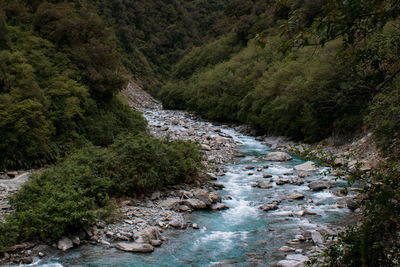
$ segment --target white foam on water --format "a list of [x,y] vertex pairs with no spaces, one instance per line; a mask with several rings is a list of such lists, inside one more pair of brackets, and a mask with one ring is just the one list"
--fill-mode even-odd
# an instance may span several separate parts
[[325,199],[332,198],[336,198],[336,196],[330,192],[320,192],[313,194],[313,197],[315,197],[319,199]]
[[62,267],[64,266],[60,263],[51,263],[41,264],[42,260],[38,259],[40,260],[38,260],[30,264],[26,265],[19,265],[22,266],[33,266],[50,267]]
[[194,249],[197,249],[199,247],[204,247],[204,244],[210,243],[214,244],[217,243],[221,246],[217,246],[222,250],[220,251],[225,251],[233,248],[233,242],[237,243],[239,239],[243,241],[247,238],[248,232],[244,231],[235,232],[213,231],[212,232],[200,238],[194,242]]
[[258,212],[257,208],[250,206],[250,201],[240,200],[231,200],[228,202],[227,200],[227,205],[231,207],[222,214],[224,218],[224,222],[233,225],[241,224],[244,221],[248,220],[253,217],[257,217]]

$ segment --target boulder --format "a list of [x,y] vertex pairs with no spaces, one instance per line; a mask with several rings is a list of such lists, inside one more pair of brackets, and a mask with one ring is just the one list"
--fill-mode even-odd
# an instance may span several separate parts
[[151,245],[146,243],[142,243],[124,242],[120,242],[116,244],[115,243],[114,247],[120,250],[128,252],[136,252],[145,253],[152,252],[154,251],[154,247]]
[[294,166],[294,170],[298,171],[309,172],[313,172],[318,171],[318,169],[315,165],[315,163],[311,161],[308,161],[304,163],[299,165]]
[[359,201],[358,201],[353,198],[349,198],[347,199],[346,200],[346,204],[348,208],[352,211],[354,211],[358,208],[359,204]]
[[208,207],[209,206],[212,204],[212,199],[211,201],[210,194],[206,191],[201,189],[197,189],[192,191],[194,196],[194,198],[198,199],[205,203]]
[[182,201],[181,200],[181,204],[185,205],[193,209],[204,209],[206,208],[206,204],[202,201],[198,199],[186,199]]
[[167,198],[158,205],[166,209],[178,209],[180,204],[180,199],[178,198]]
[[316,244],[323,244],[324,242],[324,240],[321,234],[317,231],[313,231],[311,234],[311,238],[315,245]]
[[286,256],[286,259],[289,260],[293,260],[297,261],[302,262],[308,261],[308,257],[301,254],[290,254]]
[[73,236],[71,239],[74,245],[79,246],[81,241],[80,242],[80,238],[77,236]]
[[172,220],[169,224],[169,226],[170,226],[177,229],[186,229],[187,227],[186,222],[185,224],[182,220],[176,219]]
[[201,144],[201,145],[200,149],[204,151],[211,151],[212,150],[211,147],[205,144]]
[[288,179],[280,179],[274,183],[276,183],[276,185],[282,185],[290,182],[290,180]]
[[315,191],[320,191],[324,189],[328,188],[329,184],[328,182],[322,181],[316,181],[309,183],[308,186],[310,189],[310,190]]
[[275,204],[266,204],[268,205],[263,205],[258,208],[262,210],[264,211],[267,211],[274,210],[278,209],[278,206]]
[[162,242],[161,240],[151,240],[150,243],[152,246],[161,246]]
[[304,264],[300,262],[293,260],[282,260],[278,262],[277,263],[275,266],[284,267],[304,267]]
[[214,192],[210,192],[212,193],[209,193],[209,196],[213,204],[214,203],[218,203],[222,201],[220,194],[219,196],[218,193]]
[[270,174],[269,174],[265,174],[264,173],[263,178],[270,178],[274,176]]
[[271,152],[265,156],[265,160],[270,161],[287,161],[292,160],[292,158],[288,153],[284,152]]
[[211,208],[213,210],[224,210],[229,209],[229,206],[226,205],[221,203],[216,203],[218,204],[213,204]]
[[135,233],[134,237],[136,242],[139,243],[150,243],[151,240],[160,240],[161,238],[160,232],[159,231],[157,227],[149,227],[139,232]]
[[221,183],[213,183],[212,185],[214,189],[218,190],[222,190],[225,186]]
[[184,190],[180,190],[179,192],[178,190],[178,196],[181,198],[186,198],[184,199],[193,198],[193,193],[192,193],[189,191]]
[[192,212],[192,209],[185,205],[181,205],[178,210],[178,211],[183,212],[190,212],[188,213]]
[[73,243],[72,240],[66,237],[64,237],[58,241],[57,246],[59,250],[65,251],[73,247]]
[[304,195],[300,193],[293,193],[289,195],[288,198],[292,200],[301,199],[305,198],[304,197]]
[[289,252],[293,252],[297,249],[290,247],[286,246],[282,246],[279,250],[282,252],[286,252],[284,253]]
[[273,188],[271,187],[273,187],[271,183],[266,181],[259,181],[256,183],[256,187],[263,189]]

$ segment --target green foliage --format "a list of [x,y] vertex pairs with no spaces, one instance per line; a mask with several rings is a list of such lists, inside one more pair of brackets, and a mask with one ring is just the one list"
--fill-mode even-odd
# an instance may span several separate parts
[[109,146],[120,133],[130,133],[135,134],[146,131],[147,123],[141,114],[122,103],[115,97],[106,103],[97,104],[93,103],[89,108],[85,118],[79,122],[82,133],[85,138],[95,145],[104,146]]
[[[33,175],[32,179],[27,183],[15,194],[11,197],[11,204],[17,210],[7,217],[7,222],[1,225],[2,247],[9,245],[13,243],[28,240],[55,240],[63,235],[70,233],[74,233],[78,230],[95,222],[106,211],[105,207],[109,204],[107,191],[111,184],[110,179],[101,176],[94,172],[95,169],[90,165],[78,165],[75,161],[68,160],[59,165],[46,170],[39,174]],[[94,159],[98,160],[104,156],[104,151],[94,148],[90,148],[90,153]],[[7,237],[11,227],[15,232],[13,238]]]
[[340,234],[338,242],[325,251],[325,255],[328,261],[327,266],[395,266],[400,258],[400,244],[398,240],[398,234],[400,230],[399,215],[400,182],[399,177],[400,171],[399,166],[393,163],[388,163],[381,166],[375,171],[361,174],[355,181],[367,184],[362,191],[363,199],[360,205],[362,212],[362,216],[358,224],[350,227],[344,232]]
[[65,51],[74,63],[74,67],[78,68],[84,81],[92,89],[92,94],[96,97],[106,98],[117,92],[125,83],[125,78],[121,75],[122,71],[122,65],[119,56],[116,52],[111,33],[102,20],[93,9],[87,8],[64,2],[55,4],[44,2],[38,6],[33,16],[33,25],[36,32],[41,36],[49,40]]
[[119,136],[113,144],[107,148],[88,146],[73,153],[59,164],[33,176],[11,199],[11,204],[16,211],[9,215],[5,223],[0,225],[0,247],[3,248],[18,242],[29,240],[49,241],[58,239],[64,235],[70,235],[93,224],[96,220],[110,216],[112,211],[110,197],[134,196],[179,183],[192,183],[196,181],[201,164],[201,156],[197,145],[190,142],[178,141],[160,140],[145,134],[134,135],[128,134]]
[[132,195],[136,193],[142,193],[151,190],[161,189],[166,186],[181,183],[191,183],[195,181],[197,176],[197,172],[201,166],[201,155],[199,154],[197,145],[190,142],[161,140],[151,137],[143,135],[135,136],[130,135],[126,136],[122,136],[116,140],[114,144],[110,146],[111,152],[104,167],[107,172],[107,176],[114,180],[114,185],[112,189],[113,194],[120,195]]
[[238,44],[236,35],[232,32],[226,36],[221,38],[202,47],[198,47],[194,48],[183,58],[176,64],[172,73],[174,78],[188,78],[197,71],[208,66],[217,64],[226,60],[234,53],[239,51],[240,46]]
[[378,145],[383,149],[386,154],[395,159],[399,159],[400,143],[399,137],[400,129],[400,123],[399,119],[400,111],[400,85],[398,80],[396,80],[393,86],[384,90],[374,98],[373,103],[370,108],[370,113],[366,119],[368,125],[374,132]]

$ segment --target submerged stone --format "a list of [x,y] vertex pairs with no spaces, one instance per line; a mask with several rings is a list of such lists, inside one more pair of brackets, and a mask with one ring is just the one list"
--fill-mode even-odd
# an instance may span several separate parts
[[120,250],[128,252],[134,252],[147,253],[152,252],[154,251],[154,247],[152,245],[145,243],[135,243],[121,242],[116,244],[115,243],[114,247]]

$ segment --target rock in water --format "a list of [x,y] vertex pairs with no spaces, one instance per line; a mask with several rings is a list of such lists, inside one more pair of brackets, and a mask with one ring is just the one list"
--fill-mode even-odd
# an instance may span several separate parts
[[298,199],[303,199],[304,197],[304,195],[300,193],[293,193],[289,195],[288,198],[293,200]]
[[308,161],[302,164],[294,166],[294,170],[298,171],[309,172],[313,172],[318,171],[318,169],[315,165],[315,163],[311,161]]
[[226,205],[221,203],[217,203],[217,204],[212,205],[211,209],[214,210],[224,210],[229,209],[229,206]]
[[271,183],[264,181],[258,181],[256,184],[257,187],[262,189],[266,189],[271,188],[273,187]]
[[308,184],[308,187],[313,191],[320,191],[324,189],[328,188],[329,183],[322,181],[315,181]]
[[269,204],[261,206],[258,208],[265,211],[275,210],[278,209],[278,206],[275,204]]
[[288,153],[282,152],[271,152],[265,156],[265,160],[270,161],[287,161],[292,160],[292,158]]
[[66,237],[63,237],[63,238],[59,240],[57,245],[58,249],[59,249],[63,251],[65,251],[73,247],[73,243],[72,240]]
[[152,252],[154,251],[154,247],[152,245],[145,243],[135,243],[121,242],[114,245],[115,248],[128,252],[138,252],[145,253]]

